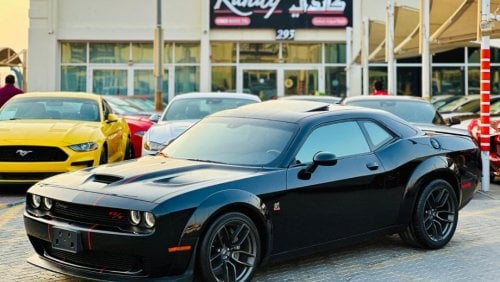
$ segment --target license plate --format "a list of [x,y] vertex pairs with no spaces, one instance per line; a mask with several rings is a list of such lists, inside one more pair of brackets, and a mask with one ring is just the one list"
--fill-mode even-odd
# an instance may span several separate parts
[[73,253],[77,253],[82,250],[81,236],[79,232],[60,228],[53,226],[51,236],[52,243],[52,247],[55,249],[61,250]]

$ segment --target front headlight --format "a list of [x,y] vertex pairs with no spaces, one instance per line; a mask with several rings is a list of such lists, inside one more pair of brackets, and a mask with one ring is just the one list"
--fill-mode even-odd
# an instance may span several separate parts
[[130,221],[132,224],[133,225],[138,225],[140,223],[141,219],[141,215],[139,211],[130,211]]
[[32,206],[35,208],[39,208],[41,204],[42,199],[41,198],[39,195],[33,194],[32,193],[31,200]]
[[152,213],[148,212],[145,212],[144,215],[144,223],[147,228],[151,228],[154,227],[155,223],[155,217]]
[[77,152],[87,152],[97,150],[98,146],[98,144],[94,142],[86,142],[80,144],[70,145],[69,148]]
[[53,203],[52,199],[48,198],[43,198],[43,202],[44,206],[47,210],[50,210],[52,208],[53,204]]
[[148,150],[149,151],[161,151],[165,146],[164,144],[153,142],[148,140],[148,141],[144,143],[144,149]]

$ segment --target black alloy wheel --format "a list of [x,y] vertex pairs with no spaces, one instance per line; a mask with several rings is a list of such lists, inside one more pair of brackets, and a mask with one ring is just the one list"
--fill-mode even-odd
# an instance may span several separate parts
[[458,205],[457,198],[453,189],[449,183],[443,180],[434,180],[423,189],[417,201],[413,216],[409,226],[405,231],[400,234],[402,239],[410,244],[430,249],[436,249],[441,248],[449,242],[454,234],[458,223]]
[[198,259],[201,278],[202,281],[250,281],[258,264],[260,255],[260,240],[258,231],[255,225],[249,217],[241,213],[234,212],[221,215],[209,228],[202,241]]

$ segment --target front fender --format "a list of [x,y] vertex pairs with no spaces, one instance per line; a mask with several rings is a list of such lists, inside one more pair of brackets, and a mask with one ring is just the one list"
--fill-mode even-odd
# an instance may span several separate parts
[[214,193],[202,202],[198,206],[188,221],[181,236],[178,246],[184,246],[188,245],[193,246],[190,265],[193,265],[197,252],[197,247],[201,237],[213,221],[220,215],[229,211],[238,211],[244,213],[251,218],[259,229],[259,233],[261,237],[261,242],[263,249],[263,257],[267,256],[270,250],[271,242],[270,234],[272,229],[267,208],[261,199],[255,195],[247,191],[235,189],[231,189]]

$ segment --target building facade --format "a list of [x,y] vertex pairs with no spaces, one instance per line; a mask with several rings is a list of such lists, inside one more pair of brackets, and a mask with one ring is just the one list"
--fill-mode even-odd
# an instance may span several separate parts
[[[165,101],[176,95],[193,91],[222,91],[254,93],[265,100],[286,95],[319,93],[337,96],[362,95],[362,65],[355,60],[363,44],[363,21],[367,18],[385,21],[387,0],[294,0],[290,1],[276,0],[237,1],[225,0],[169,0],[161,2],[162,52],[162,94]],[[154,64],[158,54],[154,47],[154,34],[157,23],[157,1],[117,0],[30,0],[28,54],[28,91],[46,91],[59,90],[92,92],[105,95],[154,95],[155,87]],[[479,82],[479,47],[469,46],[432,54],[432,95],[477,93]],[[397,95],[421,96],[421,57],[415,56],[396,60]],[[387,63],[383,60],[369,63],[369,81],[380,79],[387,81]],[[500,56],[492,50],[492,93],[499,92]],[[397,4],[418,8],[418,0],[400,0]]]

